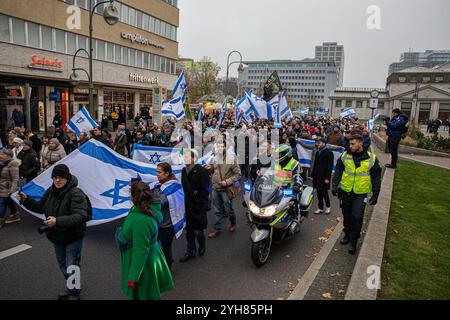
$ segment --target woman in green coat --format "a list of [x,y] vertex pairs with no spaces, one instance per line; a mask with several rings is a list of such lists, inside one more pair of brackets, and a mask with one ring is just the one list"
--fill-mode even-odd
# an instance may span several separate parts
[[158,199],[154,197],[148,185],[142,182],[136,181],[131,182],[131,197],[134,205],[118,233],[118,238],[129,244],[122,249],[121,261],[122,267],[122,291],[131,300],[157,300],[161,299],[161,293],[171,290],[174,286],[172,276],[162,251],[158,242],[158,224],[162,222],[163,218],[161,211],[161,205]]

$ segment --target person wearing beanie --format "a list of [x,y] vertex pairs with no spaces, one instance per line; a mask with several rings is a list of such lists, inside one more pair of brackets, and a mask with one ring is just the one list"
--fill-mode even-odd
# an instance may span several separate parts
[[311,175],[313,179],[313,187],[317,190],[318,198],[318,210],[315,211],[315,214],[320,214],[324,212],[324,199],[326,205],[325,214],[331,214],[331,204],[330,200],[329,193],[331,182],[331,177],[333,168],[333,164],[334,156],[332,151],[328,149],[327,144],[327,137],[319,137],[315,143],[317,151],[315,154],[315,158]]
[[22,144],[25,141],[18,137],[16,137],[12,140],[13,150],[12,148],[13,154],[13,159],[17,159],[18,155],[22,150]]
[[21,220],[16,207],[10,196],[13,193],[18,190],[19,172],[19,168],[21,161],[17,159],[13,159],[13,152],[5,148],[0,150],[0,229],[4,226],[6,222],[5,217],[7,212],[7,208],[11,209],[10,210],[10,218],[8,218],[9,223],[17,222]]
[[[57,261],[66,281],[73,274],[67,268],[75,266],[80,268],[82,245],[85,234],[89,210],[88,199],[82,190],[78,188],[78,181],[76,177],[70,173],[69,168],[63,164],[58,164],[53,168],[51,176],[53,183],[45,192],[44,196],[38,201],[37,201],[23,193],[19,193],[15,196],[25,208],[31,211],[44,215],[46,219],[43,223],[46,227],[46,233],[47,237],[54,247]],[[75,288],[67,288],[66,291],[58,295],[58,300],[80,300],[81,287]]]
[[18,154],[17,158],[22,161],[20,168],[20,177],[25,178],[27,183],[36,178],[40,169],[40,162],[39,157],[36,153],[32,148],[32,142],[29,140],[25,140],[22,144],[22,151]]

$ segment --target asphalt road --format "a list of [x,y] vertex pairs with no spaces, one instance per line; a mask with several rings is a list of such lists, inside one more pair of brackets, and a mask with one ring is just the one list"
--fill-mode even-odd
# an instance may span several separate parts
[[[254,266],[250,257],[250,227],[246,225],[246,219],[241,196],[234,201],[237,218],[237,231],[233,235],[227,231],[228,219],[224,219],[224,231],[221,237],[213,240],[207,238],[207,250],[205,256],[199,257],[184,264],[179,263],[178,259],[183,256],[186,248],[185,235],[174,241],[174,256],[176,261],[173,268],[175,289],[163,295],[163,299],[182,300],[238,299],[263,300],[286,299],[289,295],[289,289],[293,288],[315,258],[314,254],[319,252],[324,241],[319,239],[326,235],[325,230],[336,225],[339,210],[337,199],[332,197],[332,214],[328,216],[324,215],[314,215],[317,205],[315,200],[308,219],[301,224],[301,232],[293,238],[273,247],[268,263],[259,269]],[[0,255],[4,251],[22,244],[30,245],[32,248],[0,260],[0,299],[24,299],[53,300],[66,285],[57,265],[52,244],[42,235],[38,234],[37,229],[41,223],[38,219],[24,212],[21,222],[0,229]],[[120,290],[120,263],[119,252],[114,243],[114,232],[124,221],[119,220],[108,224],[89,228],[84,242],[81,268],[82,294],[83,299],[117,300],[126,299]],[[208,232],[212,231],[214,222],[214,212],[208,212],[209,226]]]

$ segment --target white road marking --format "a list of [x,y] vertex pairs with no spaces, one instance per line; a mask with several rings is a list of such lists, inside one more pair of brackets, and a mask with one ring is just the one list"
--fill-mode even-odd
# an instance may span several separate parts
[[17,246],[7,250],[0,252],[0,260],[19,253],[32,248],[31,246],[24,244]]

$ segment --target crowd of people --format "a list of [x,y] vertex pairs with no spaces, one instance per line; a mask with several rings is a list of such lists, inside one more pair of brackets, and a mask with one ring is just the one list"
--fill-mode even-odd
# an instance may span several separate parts
[[[206,253],[207,213],[213,205],[215,213],[214,229],[207,235],[212,240],[222,235],[224,216],[229,218],[228,231],[232,233],[237,231],[234,196],[229,194],[243,180],[255,180],[264,168],[271,166],[274,142],[269,135],[259,134],[264,130],[269,131],[276,129],[273,121],[254,119],[253,123],[242,122],[236,125],[231,112],[220,127],[218,116],[211,116],[202,122],[203,144],[211,142],[207,132],[218,128],[225,138],[229,129],[241,129],[235,139],[246,143],[236,144],[231,161],[223,164],[215,159],[205,166],[198,163],[200,156],[193,145],[184,155],[185,165],[181,177],[185,200],[186,222],[186,254],[179,260],[182,264]],[[18,190],[20,185],[30,181],[91,139],[100,141],[123,156],[132,157],[134,144],[163,147],[175,147],[181,140],[172,134],[177,130],[175,121],[169,120],[161,125],[149,123],[146,118],[137,115],[133,131],[128,130],[124,124],[119,124],[113,135],[100,125],[89,133],[82,133],[79,138],[73,133],[67,133],[58,126],[52,136],[46,135],[39,137],[31,131],[16,127],[9,132],[7,144],[0,152],[0,227],[21,220],[17,210],[9,196]],[[122,227],[116,234],[116,241],[121,251],[122,271],[122,292],[131,299],[159,299],[161,293],[174,288],[171,271],[174,262],[172,244],[175,234],[170,214],[170,203],[162,191],[165,184],[176,179],[170,163],[157,164],[157,178],[159,182],[153,190],[139,180],[131,181],[131,199],[133,206]],[[315,214],[330,214],[332,209],[329,194],[330,188],[335,195],[342,178],[347,180],[349,161],[357,160],[356,170],[370,170],[374,194],[369,204],[376,204],[378,195],[381,170],[373,154],[368,151],[371,141],[367,126],[352,118],[334,119],[327,117],[315,118],[310,115],[283,121],[278,143],[283,146],[283,153],[292,164],[297,157],[296,147],[304,140],[314,140],[313,164],[309,170],[304,170],[298,165],[303,181],[310,177],[318,196],[318,209]],[[78,187],[78,181],[67,166],[59,164],[53,167],[52,176],[53,184],[38,203],[20,191],[16,198],[27,208],[46,216],[44,223],[48,228],[47,236],[55,247],[58,263],[64,277],[68,278],[67,265],[80,265],[82,243],[91,209],[89,200]],[[355,194],[352,185],[346,185],[340,196],[343,201],[346,235],[342,244],[353,243],[350,252],[354,254],[361,229],[364,196],[368,193],[370,182],[365,181],[365,186]],[[226,138],[215,142],[215,157],[231,156]],[[333,163],[333,150],[343,149],[345,158],[338,161],[337,174],[332,179]],[[58,299],[79,299],[80,291],[80,287],[60,294]],[[257,161],[251,161],[249,153],[252,143],[258,144]],[[190,121],[185,121],[182,127],[194,136],[195,125]],[[255,135],[245,134],[254,129]],[[238,160],[238,156],[243,154],[244,159]],[[284,170],[284,164],[279,164],[280,169]],[[5,219],[9,207],[10,215]],[[269,162],[261,161],[265,157]]]

